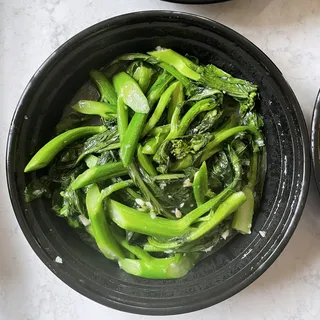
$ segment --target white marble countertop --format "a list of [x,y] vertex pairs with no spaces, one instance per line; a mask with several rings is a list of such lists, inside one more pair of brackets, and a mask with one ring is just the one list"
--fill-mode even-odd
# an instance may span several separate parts
[[[222,4],[199,6],[190,6],[167,3],[158,0],[35,0],[0,0],[0,105],[1,109],[0,126],[0,156],[1,160],[0,175],[0,320],[101,319],[147,319],[151,317],[131,315],[113,310],[100,305],[82,296],[71,289],[50,272],[35,255],[22,234],[13,213],[7,192],[4,164],[6,139],[10,121],[20,95],[32,75],[49,54],[65,41],[83,29],[106,18],[127,12],[151,9],[167,9],[187,11],[206,16],[216,20],[233,28],[251,40],[271,58],[281,70],[295,92],[301,104],[309,127],[315,98],[320,84],[320,0],[235,0]],[[280,319],[320,319],[320,201],[312,181],[309,198],[301,221],[289,244],[274,264],[254,283],[237,295],[220,304],[198,312],[171,318],[182,319],[234,319],[241,320]]]

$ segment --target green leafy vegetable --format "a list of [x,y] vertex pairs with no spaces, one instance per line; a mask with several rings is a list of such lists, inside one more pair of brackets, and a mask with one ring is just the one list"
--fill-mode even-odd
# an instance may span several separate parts
[[117,58],[100,71],[92,70],[89,76],[101,95],[99,101],[81,100],[82,95],[78,94],[80,100],[65,110],[64,115],[56,127],[56,136],[41,148],[25,167],[25,172],[43,169],[44,175],[28,184],[23,193],[27,202],[43,197],[51,198],[53,211],[73,228],[77,228],[106,258],[117,262],[121,269],[135,276],[153,279],[173,279],[185,276],[196,263],[222,246],[227,238],[231,240],[237,233],[248,234],[252,231],[253,217],[261,198],[266,167],[266,148],[262,131],[264,122],[255,107],[259,95],[257,86],[249,81],[237,78],[211,64],[203,65],[196,57],[184,56],[170,49],[158,47],[154,52],[145,53],[127,53]]

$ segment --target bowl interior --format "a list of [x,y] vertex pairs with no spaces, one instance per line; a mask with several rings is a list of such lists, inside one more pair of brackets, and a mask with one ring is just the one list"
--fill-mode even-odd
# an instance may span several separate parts
[[[296,98],[278,70],[264,54],[243,37],[218,23],[190,15],[168,12],[147,12],[126,15],[108,20],[89,28],[73,38],[55,52],[37,72],[28,86],[20,102],[9,134],[7,163],[9,188],[15,212],[21,227],[34,250],[53,272],[74,289],[99,302],[115,308],[136,313],[163,314],[181,313],[198,309],[217,303],[242,289],[254,280],[271,264],[287,243],[299,219],[304,203],[308,185],[308,168],[307,135],[304,120]],[[149,280],[137,278],[126,274],[83,241],[81,237],[51,211],[50,201],[40,200],[24,204],[22,193],[25,187],[33,178],[43,175],[45,170],[24,175],[23,170],[31,155],[49,140],[64,108],[87,80],[90,69],[101,67],[120,54],[127,52],[145,52],[159,45],[196,56],[204,63],[212,63],[234,75],[252,81],[260,86],[259,110],[265,122],[264,130],[268,155],[267,173],[264,193],[259,211],[255,217],[253,232],[248,236],[237,236],[216,253],[198,264],[190,274],[179,280]],[[54,263],[56,256],[63,258],[63,264]],[[266,232],[266,238],[259,236],[260,229]]]

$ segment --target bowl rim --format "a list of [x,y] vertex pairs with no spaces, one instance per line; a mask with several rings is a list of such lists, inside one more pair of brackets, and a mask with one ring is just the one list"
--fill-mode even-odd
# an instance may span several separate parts
[[315,103],[313,112],[311,128],[311,151],[313,166],[313,171],[315,176],[316,184],[320,195],[320,89],[319,89]]
[[[209,18],[189,13],[169,10],[149,10],[145,11],[140,11],[119,15],[99,22],[83,30],[75,35],[55,50],[40,66],[28,83],[18,103],[13,115],[8,134],[6,150],[6,167],[7,183],[11,202],[16,218],[21,229],[29,244],[37,255],[42,261],[57,277],[74,290],[92,300],[109,307],[122,311],[140,314],[155,315],[168,315],[179,314],[199,310],[211,306],[229,298],[247,287],[265,272],[282,252],[290,239],[301,217],[308,193],[310,176],[310,166],[309,137],[304,116],[296,96],[278,68],[261,50],[250,41],[239,33],[228,27]],[[151,309],[146,306],[138,306],[126,305],[118,301],[111,300],[106,297],[97,294],[93,292],[76,282],[72,276],[64,272],[62,268],[54,269],[52,260],[46,254],[33,236],[22,213],[20,212],[17,187],[16,189],[14,166],[12,165],[13,155],[11,151],[14,147],[13,142],[15,134],[17,130],[16,123],[23,115],[19,110],[28,96],[32,94],[32,89],[34,81],[38,78],[44,69],[63,51],[69,47],[76,45],[79,41],[93,33],[113,24],[118,24],[124,19],[137,18],[137,15],[148,17],[168,17],[181,18],[193,22],[200,23],[213,29],[218,28],[233,37],[239,38],[244,45],[249,49],[253,51],[259,60],[264,63],[265,67],[272,71],[276,80],[280,85],[285,87],[287,95],[290,96],[293,108],[296,114],[301,133],[301,140],[303,155],[302,185],[301,191],[298,198],[295,214],[288,228],[274,250],[258,269],[251,273],[247,278],[231,288],[214,297],[209,297],[202,303],[196,303],[185,306],[176,306],[164,309],[162,308],[153,308]]]

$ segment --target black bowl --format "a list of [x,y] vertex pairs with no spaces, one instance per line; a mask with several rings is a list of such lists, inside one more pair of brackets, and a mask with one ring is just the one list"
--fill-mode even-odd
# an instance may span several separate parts
[[313,166],[316,182],[317,187],[320,194],[320,89],[315,103],[313,115],[312,119],[311,136],[311,150],[312,156]]
[[[185,13],[162,11],[151,11],[128,14],[101,22],[81,32],[56,50],[34,75],[23,94],[15,112],[9,133],[6,162],[8,183],[12,204],[20,226],[33,249],[43,262],[64,282],[82,294],[109,307],[134,313],[151,314],[174,314],[192,311],[213,305],[237,293],[258,278],[274,261],[285,247],[296,227],[305,204],[309,183],[310,165],[308,136],[304,119],[296,97],[278,69],[259,49],[241,35],[214,21]],[[138,278],[127,274],[83,242],[79,236],[50,210],[50,201],[40,200],[25,204],[22,194],[26,184],[44,172],[23,173],[23,169],[32,154],[48,141],[64,107],[87,80],[89,70],[106,64],[119,54],[135,51],[145,52],[159,45],[172,48],[182,53],[188,53],[200,58],[203,63],[213,63],[234,75],[252,81],[260,86],[260,97],[259,108],[265,122],[264,130],[268,154],[267,176],[261,206],[255,217],[253,232],[247,236],[237,236],[214,254],[200,263],[186,277],[176,280],[150,280]],[[62,257],[62,265],[55,262],[56,256]],[[266,231],[266,238],[259,234],[260,230]]]

